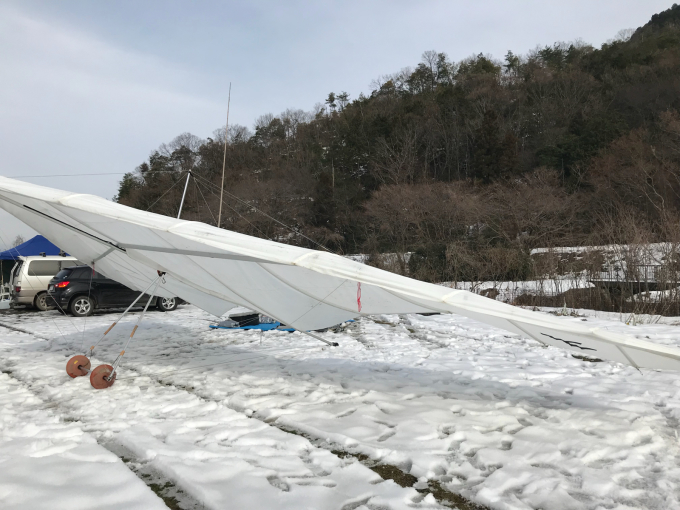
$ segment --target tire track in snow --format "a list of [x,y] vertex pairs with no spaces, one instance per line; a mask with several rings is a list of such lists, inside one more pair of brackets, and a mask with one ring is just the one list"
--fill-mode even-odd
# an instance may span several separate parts
[[[404,488],[414,487],[418,480],[410,474],[405,473],[396,467],[384,464],[380,465],[370,461],[368,456],[343,450],[340,445],[334,445],[304,432],[290,428],[273,421],[259,418],[256,413],[249,412],[238,406],[231,405],[223,400],[213,399],[200,394],[194,387],[189,387],[179,384],[170,383],[138,372],[133,369],[129,369],[138,373],[139,377],[146,377],[165,386],[170,386],[194,395],[203,400],[219,403],[247,417],[261,422],[266,425],[274,427],[287,434],[303,437],[316,447],[328,451],[340,459],[353,458],[379,475],[383,481],[391,480]],[[458,505],[459,510],[486,510],[485,508],[474,504],[457,495],[444,490],[437,482],[434,488],[415,488],[419,493],[423,494],[423,498],[430,494],[434,496],[437,502],[446,506],[450,503]],[[341,510],[350,510],[366,504],[370,501],[371,497],[358,501],[354,504],[344,505]]]
[[[425,496],[430,495],[434,497],[438,503],[448,506],[452,505],[462,510],[485,510],[485,507],[447,489],[437,480],[430,480],[426,483],[418,482],[417,478],[396,466],[384,463],[378,463],[365,454],[350,451],[346,449],[342,445],[331,442],[325,437],[313,435],[309,430],[302,430],[266,417],[259,417],[258,413],[239,405],[235,405],[227,399],[221,398],[212,398],[209,393],[188,384],[168,382],[174,375],[174,371],[168,370],[167,375],[154,373],[146,374],[137,370],[128,369],[137,373],[139,377],[147,377],[161,384],[174,387],[193,394],[200,398],[208,401],[220,403],[241,414],[275,427],[281,431],[303,437],[319,448],[325,449],[340,458],[353,458],[379,475],[384,480],[393,480],[401,486],[407,488],[413,488]],[[367,330],[360,319],[346,326],[345,330],[351,338],[368,349],[382,352],[384,348],[377,343],[362,337],[373,333]],[[370,323],[382,329],[398,328],[409,329],[408,325],[402,319],[397,323],[393,323],[372,319]],[[435,349],[450,348],[450,345],[436,344],[426,346],[430,352]],[[408,335],[413,336],[414,329],[409,330]],[[196,375],[184,371],[182,375]],[[301,363],[301,360],[294,360],[293,364]],[[477,342],[478,338],[466,337]],[[416,339],[422,343],[424,339]]]
[[[412,487],[413,483],[403,484],[398,476],[381,476],[381,469],[375,469],[371,466],[360,456],[341,451],[334,450],[326,445],[319,444],[311,438],[304,434],[297,431],[287,429],[277,424],[260,418],[255,414],[237,406],[232,406],[220,399],[215,399],[207,397],[192,387],[188,387],[182,384],[171,383],[166,380],[141,373],[133,369],[127,370],[138,373],[138,378],[146,378],[160,385],[172,388],[177,391],[192,395],[204,402],[212,402],[226,407],[244,417],[260,423],[266,427],[272,427],[292,437],[303,437],[314,447],[332,454],[340,462],[344,459],[351,458],[380,475],[382,479],[378,482],[372,481],[371,485],[391,480],[404,488]],[[347,502],[340,507],[344,510],[350,510],[365,504],[367,508],[386,509],[393,508],[389,506],[370,504],[376,495],[371,494],[356,502]],[[282,477],[274,475],[268,477],[269,484],[285,492],[290,491],[290,485]],[[301,456],[304,463],[314,470],[317,477],[326,478],[329,473],[323,473],[318,466],[314,466],[311,460],[307,460]],[[413,500],[416,505],[425,499],[431,491],[423,490],[417,490],[423,495]],[[461,510],[482,508],[481,507],[460,507]],[[333,487],[331,480],[325,486]],[[427,508],[432,508],[432,504],[426,504]]]
[[13,331],[19,332],[31,335],[42,340],[50,341],[51,339],[40,335],[25,329],[10,325],[0,322],[0,327],[3,327],[9,329]]
[[[214,399],[205,395],[194,387],[189,387],[182,384],[172,383],[140,373],[132,369],[142,377],[147,377],[161,384],[179,389],[195,395],[199,398],[213,402],[217,402],[239,413],[290,434],[303,437],[316,447],[323,449],[342,459],[347,458],[352,458],[379,475],[384,480],[391,480],[404,488],[413,488],[425,497],[430,495],[440,504],[447,507],[452,506],[460,510],[488,510],[487,507],[475,503],[460,495],[447,490],[437,480],[431,480],[426,483],[419,482],[416,477],[393,465],[375,462],[366,455],[345,449],[342,445],[331,442],[326,438],[315,436],[306,431],[299,430],[273,420],[259,417],[257,413],[232,404],[224,399]],[[367,502],[361,502],[359,507]]]

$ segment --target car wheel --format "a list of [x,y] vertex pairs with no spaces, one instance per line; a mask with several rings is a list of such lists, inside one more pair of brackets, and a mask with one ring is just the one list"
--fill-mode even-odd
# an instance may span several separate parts
[[173,297],[174,298],[158,298],[157,301],[156,306],[158,310],[163,312],[175,310],[178,306],[177,299]]
[[88,316],[93,314],[94,308],[94,300],[87,296],[78,296],[71,301],[69,307],[70,311],[74,316],[79,317],[83,317]]
[[34,306],[39,310],[44,311],[49,310],[53,308],[49,303],[49,298],[46,292],[40,292],[35,298],[34,302]]

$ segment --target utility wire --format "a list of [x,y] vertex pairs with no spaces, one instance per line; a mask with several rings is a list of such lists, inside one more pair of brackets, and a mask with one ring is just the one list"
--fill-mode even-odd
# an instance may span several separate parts
[[[248,223],[252,227],[256,230],[265,238],[273,241],[273,239],[265,233],[230,205],[223,200],[224,204],[236,214]],[[199,176],[194,174],[195,181],[198,183],[199,179],[206,182],[203,183],[207,188],[206,181],[209,185],[216,186],[208,180]],[[209,191],[215,196],[217,196],[217,193],[213,191],[208,188]]]
[[[90,176],[113,175],[124,175],[132,172],[106,172],[104,173],[89,173],[67,174],[34,175],[1,176],[2,177],[19,179],[24,178],[37,178],[60,177],[71,177]],[[154,170],[145,173],[178,173],[177,171],[172,169],[166,170]]]
[[[230,197],[246,206],[251,208],[275,222],[296,234],[299,235],[328,252],[331,253],[331,251],[323,245],[305,235],[292,227],[291,227],[279,220],[269,215],[255,206],[225,190],[224,189],[224,193]],[[218,186],[206,179],[204,179],[209,185],[214,187],[218,187]],[[196,174],[193,174],[195,178],[199,178]]]
[[113,175],[123,175],[127,172],[110,172],[105,173],[95,173],[73,174],[62,174],[40,175],[29,175],[7,176],[3,176],[3,177],[19,179],[22,178],[36,178],[59,177],[65,177],[88,176]]
[[179,183],[183,180],[179,179],[169,188],[153,203],[145,210],[148,211],[166,195]]
[[199,192],[200,193],[207,208],[213,220],[217,225],[217,220],[216,220],[208,203],[203,193],[200,189],[198,180],[195,177],[194,181],[196,188]]

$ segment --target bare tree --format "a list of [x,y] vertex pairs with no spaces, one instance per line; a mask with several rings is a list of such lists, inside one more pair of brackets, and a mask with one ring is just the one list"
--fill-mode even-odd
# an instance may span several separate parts
[[256,131],[259,129],[261,130],[267,128],[271,124],[275,117],[272,113],[268,113],[260,116],[256,119],[254,127]]
[[309,123],[313,119],[313,114],[300,109],[287,109],[279,116],[284,127],[286,138],[294,138],[296,135],[299,127],[303,124]]
[[205,141],[189,132],[186,132],[179,135],[167,144],[162,144],[159,148],[159,153],[170,158],[171,154],[179,149],[185,148],[195,153]]
[[414,127],[409,127],[398,131],[388,139],[379,139],[376,151],[376,158],[373,170],[376,177],[385,184],[406,184],[414,182],[418,169],[418,135]]

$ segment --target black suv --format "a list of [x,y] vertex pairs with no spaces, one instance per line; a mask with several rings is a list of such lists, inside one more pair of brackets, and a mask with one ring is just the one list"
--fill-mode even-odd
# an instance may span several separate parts
[[[92,270],[88,265],[64,268],[50,280],[47,293],[58,305],[61,309],[78,317],[84,317],[92,314],[95,308],[128,307],[137,297],[140,292],[131,289]],[[176,309],[180,301],[176,298],[162,298],[158,297],[153,300],[151,304],[161,311],[170,311]],[[145,294],[137,303],[142,307],[146,304],[149,296]]]

